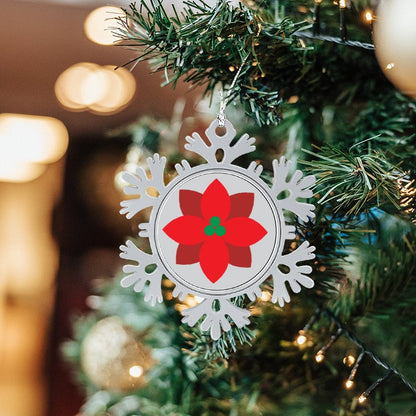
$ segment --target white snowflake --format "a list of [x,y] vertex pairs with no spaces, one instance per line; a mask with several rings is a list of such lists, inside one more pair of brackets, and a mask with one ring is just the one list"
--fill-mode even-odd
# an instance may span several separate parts
[[[253,162],[245,169],[232,163],[239,157],[255,150],[254,139],[245,134],[232,145],[236,132],[230,121],[225,120],[225,134],[217,135],[218,121],[214,120],[206,131],[207,142],[196,132],[186,138],[185,148],[203,157],[208,162],[193,167],[185,160],[176,165],[177,176],[167,184],[163,183],[166,158],[157,154],[147,159],[150,176],[141,168],[136,169],[136,174],[124,173],[123,178],[130,185],[125,188],[126,194],[138,196],[122,202],[121,212],[129,219],[145,208],[152,208],[149,222],[140,224],[139,237],[149,238],[152,254],[145,253],[130,240],[120,247],[120,257],[135,262],[122,267],[126,275],[121,282],[122,287],[132,287],[139,292],[147,286],[145,300],[154,304],[162,301],[161,281],[163,274],[175,284],[173,294],[183,301],[189,293],[204,299],[199,304],[183,311],[183,322],[193,327],[202,317],[201,330],[209,332],[214,340],[219,338],[222,331],[230,331],[232,322],[240,328],[248,324],[250,312],[233,304],[231,299],[245,294],[251,301],[262,295],[260,286],[271,275],[273,284],[272,302],[278,302],[281,307],[290,300],[287,283],[293,292],[298,293],[302,287],[312,288],[315,282],[308,276],[312,270],[311,266],[300,263],[313,259],[315,248],[305,241],[292,252],[283,255],[283,248],[286,241],[295,239],[295,226],[285,224],[283,209],[292,212],[305,222],[314,217],[314,205],[297,200],[312,197],[312,188],[315,183],[313,175],[304,177],[298,169],[290,176],[291,162],[282,157],[273,161],[273,180],[271,188],[260,176],[264,167]],[[178,243],[167,230],[169,224],[186,215],[181,204],[182,192],[189,192],[200,200],[201,193],[218,181],[227,193],[225,198],[237,201],[235,197],[250,194],[254,201],[247,212],[251,218],[243,220],[258,223],[263,231],[249,248],[233,248],[221,240],[226,228],[219,225],[220,219],[215,216],[205,228],[208,237],[217,232],[214,239],[204,239],[220,243],[218,258],[222,256],[223,270],[212,278],[205,269],[210,268],[216,259],[215,248],[210,247],[211,258],[205,259],[203,264],[193,260],[187,263],[181,260],[179,252],[184,250],[192,257],[201,256],[201,243]],[[237,253],[246,253],[249,258],[231,260],[233,250]],[[220,249],[224,245],[228,247],[224,254]],[[148,272],[149,265],[154,265],[153,271]],[[188,238],[193,230],[186,230]],[[194,218],[197,224],[204,220]],[[188,253],[190,247],[194,247],[192,254]],[[223,157],[217,156],[221,149]],[[235,201],[233,209],[237,209]]]

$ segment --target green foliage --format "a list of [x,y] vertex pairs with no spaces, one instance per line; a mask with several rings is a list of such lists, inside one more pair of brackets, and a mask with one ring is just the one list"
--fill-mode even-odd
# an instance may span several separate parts
[[374,151],[368,145],[365,153],[355,145],[346,151],[330,146],[318,149],[319,153],[306,152],[317,158],[310,162],[305,162],[317,178],[317,192],[321,195],[318,203],[323,204],[329,203],[334,207],[334,211],[347,215],[357,215],[373,206],[381,207],[393,205],[396,210],[400,211],[399,199],[400,201],[398,180],[404,178],[405,173],[391,163],[380,151]]
[[[344,287],[343,295],[332,301],[334,309],[341,319],[357,321],[358,329],[365,340],[375,348],[383,351],[385,356],[390,358],[391,364],[401,369],[411,383],[416,383],[416,346],[414,339],[416,332],[416,321],[413,313],[416,303],[416,231],[414,227],[408,226],[403,222],[398,220],[393,220],[384,214],[378,220],[385,223],[378,235],[377,239],[357,241],[351,255],[355,267],[349,271],[349,284]],[[389,342],[377,345],[374,341],[379,340],[382,333],[389,333]],[[366,253],[365,257],[360,253]]]
[[[183,335],[187,340],[189,344],[189,349],[192,353],[202,357],[207,360],[225,359],[229,359],[231,354],[236,352],[238,347],[247,344],[252,346],[251,342],[254,337],[254,332],[245,326],[240,328],[232,324],[231,330],[221,334],[220,338],[217,340],[212,340],[208,333],[201,333],[200,329],[196,326],[191,328],[182,328]],[[243,297],[239,297],[234,299],[233,298],[233,303],[240,307],[248,307],[247,303]]]
[[[298,31],[309,27],[309,23],[295,23],[289,19],[284,19],[278,23],[269,22],[267,14],[254,11],[242,5],[238,8],[233,8],[226,2],[218,2],[214,9],[202,2],[188,1],[181,20],[177,14],[173,17],[169,17],[161,2],[152,0],[148,3],[142,2],[139,9],[133,4],[125,11],[128,21],[120,20],[122,26],[119,30],[119,36],[123,40],[122,45],[136,48],[145,47],[134,61],[149,59],[154,70],[163,70],[167,83],[175,84],[181,78],[195,86],[204,85],[207,93],[212,94],[217,85],[233,84],[233,79],[238,68],[243,64],[238,79],[230,93],[230,100],[238,96],[247,113],[256,118],[259,124],[275,124],[280,120],[279,106],[282,100],[282,89],[292,85],[296,85],[303,76],[303,66],[310,48],[304,48],[293,34]],[[262,80],[267,77],[273,77],[268,85]],[[271,59],[267,61],[262,57],[266,54]]]

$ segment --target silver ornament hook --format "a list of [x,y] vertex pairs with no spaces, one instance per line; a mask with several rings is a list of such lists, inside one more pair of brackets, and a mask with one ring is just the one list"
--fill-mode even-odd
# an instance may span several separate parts
[[226,118],[225,115],[225,109],[228,104],[229,98],[230,100],[231,93],[236,83],[238,78],[241,73],[242,69],[246,62],[248,58],[249,54],[247,54],[243,60],[235,75],[231,84],[227,91],[225,98],[224,97],[223,89],[221,89],[220,94],[220,109],[218,115],[217,113],[217,118],[219,125],[220,128],[224,127]]

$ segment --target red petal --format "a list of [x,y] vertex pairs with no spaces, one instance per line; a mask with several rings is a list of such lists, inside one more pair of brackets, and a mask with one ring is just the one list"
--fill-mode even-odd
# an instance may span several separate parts
[[202,194],[198,192],[190,190],[185,190],[181,189],[179,193],[179,201],[181,210],[184,215],[190,215],[200,217],[202,217],[201,208],[201,200]]
[[246,247],[256,243],[264,237],[267,233],[263,226],[256,221],[250,218],[241,217],[237,217],[229,220],[224,225],[226,232],[223,238],[224,238],[227,243],[240,247]]
[[229,244],[227,244],[227,245],[229,252],[229,263],[232,265],[239,267],[251,267],[252,259],[250,247],[239,247]]
[[203,219],[195,216],[187,216],[189,215],[179,217],[173,220],[164,227],[163,230],[167,235],[175,241],[181,244],[186,245],[193,245],[201,243],[207,237],[204,232],[204,227],[206,223]]
[[249,217],[251,213],[253,207],[254,201],[254,193],[238,193],[230,196],[231,202],[231,207],[229,215],[229,219],[237,217]]
[[219,217],[222,223],[225,222],[228,217],[230,211],[231,203],[230,197],[226,189],[219,180],[215,179],[207,188],[203,194],[201,200],[201,208],[203,217],[208,221],[214,216]]
[[191,245],[187,245],[179,244],[176,255],[176,263],[179,264],[193,264],[199,262],[199,255],[201,247],[203,243],[199,243],[201,244]]
[[229,263],[229,254],[227,246],[221,237],[215,235],[208,238],[202,245],[199,258],[201,267],[203,272],[210,281],[214,283],[224,275]]

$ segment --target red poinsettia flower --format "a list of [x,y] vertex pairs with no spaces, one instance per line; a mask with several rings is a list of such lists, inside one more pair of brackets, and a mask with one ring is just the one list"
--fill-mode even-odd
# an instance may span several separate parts
[[180,190],[179,197],[179,203],[183,216],[177,218],[168,223],[163,229],[166,234],[179,244],[176,255],[176,264],[193,264],[199,262],[203,272],[211,282],[215,283],[225,272],[229,264],[240,267],[251,267],[252,260],[250,246],[262,239],[267,233],[263,226],[250,217],[254,202],[254,193],[238,193],[230,196],[220,181],[215,179],[206,189],[203,194],[190,190]]

